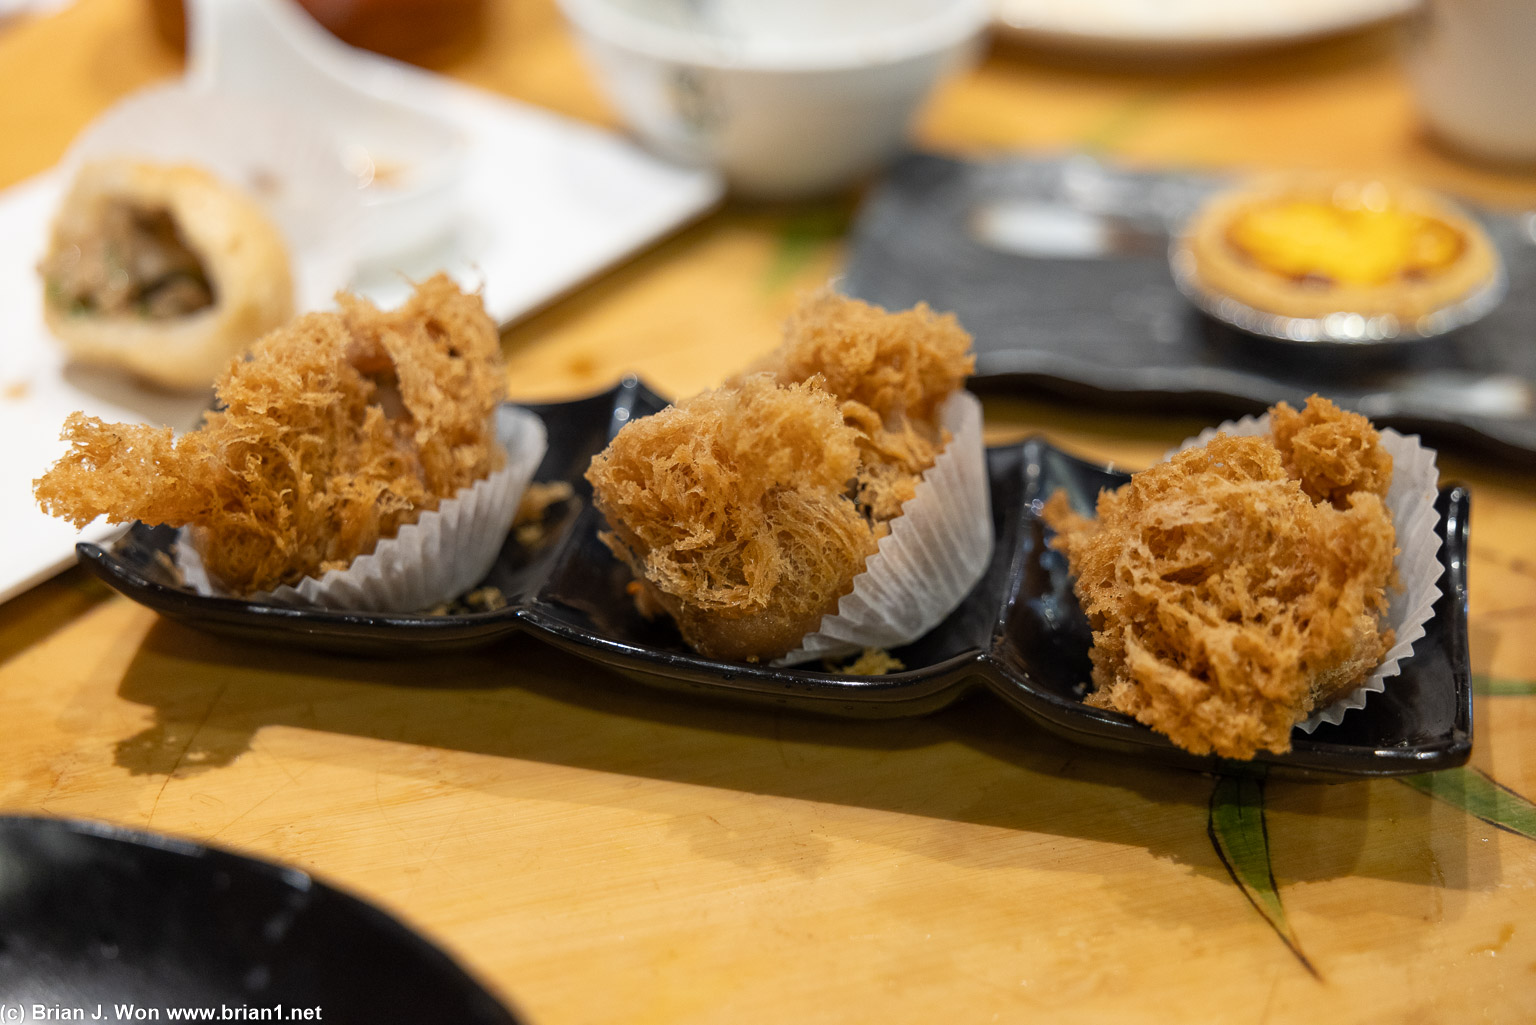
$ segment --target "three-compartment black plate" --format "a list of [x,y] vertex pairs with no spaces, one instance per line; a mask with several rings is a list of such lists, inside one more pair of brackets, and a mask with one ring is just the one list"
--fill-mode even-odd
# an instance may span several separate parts
[[[1089,676],[1090,629],[1075,600],[1065,559],[1048,547],[1038,509],[1057,488],[1065,488],[1079,508],[1090,509],[1099,489],[1123,483],[1127,476],[1079,460],[1038,439],[988,450],[988,464],[997,543],[992,565],[964,602],[937,629],[894,653],[907,668],[883,677],[855,677],[809,668],[781,668],[703,658],[688,649],[670,624],[641,618],[625,589],[629,573],[597,539],[601,523],[582,475],[592,457],[626,421],[661,409],[666,403],[631,377],[607,393],[568,403],[530,407],[546,421],[551,446],[535,479],[571,481],[576,497],[550,510],[542,539],[527,548],[510,536],[485,584],[498,588],[509,602],[502,610],[441,616],[368,614],[292,608],[200,596],[178,584],[168,563],[176,532],[137,524],[111,547],[80,544],[81,561],[109,585],[161,614],[210,631],[277,643],[378,655],[432,652],[484,643],[510,633],[526,630],[573,653],[647,683],[841,716],[888,717],[923,714],[942,707],[974,687],[987,687],[1046,728],[1089,745],[1129,753],[1161,763],[1206,770],[1237,766],[1189,754],[1126,716],[1089,707],[1082,701]],[[1470,755],[1472,704],[1466,626],[1466,558],[1469,499],[1466,489],[1452,486],[1438,495],[1442,595],[1429,628],[1388,688],[1336,725],[1294,735],[1291,753],[1259,755],[1247,768],[1298,778],[1323,780],[1416,773],[1462,765]]]
[[0,1007],[23,1009],[21,1020],[43,1020],[31,1013],[38,1003],[52,1013],[80,1011],[90,1021],[99,1004],[103,1020],[124,1020],[116,1007],[126,1004],[166,1021],[171,1009],[211,1009],[216,1021],[226,1007],[233,1014],[283,1007],[283,1020],[298,1020],[295,1009],[318,1009],[317,1021],[363,1025],[392,1021],[449,1021],[466,1025],[517,1025],[517,1019],[441,950],[377,908],[293,869],[200,845],[98,823],[34,817],[0,816]]

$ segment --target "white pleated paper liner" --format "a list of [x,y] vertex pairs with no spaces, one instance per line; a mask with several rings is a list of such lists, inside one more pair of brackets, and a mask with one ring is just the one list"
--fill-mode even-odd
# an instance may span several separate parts
[[[372,553],[357,557],[347,568],[246,597],[249,601],[337,610],[404,613],[422,610],[458,597],[485,577],[498,556],[522,496],[545,453],[547,438],[544,424],[537,415],[514,406],[501,406],[496,413],[496,435],[507,452],[507,462],[500,470],[460,491],[377,545]],[[211,585],[202,562],[184,529],[176,545],[176,558],[185,583],[205,596],[226,596]]]
[[956,608],[983,575],[990,562],[994,543],[981,404],[973,394],[961,391],[951,396],[940,409],[940,421],[952,438],[919,483],[913,498],[908,500],[860,574],[855,577],[852,591],[840,599],[837,612],[823,617],[819,630],[806,636],[798,649],[772,663],[776,666],[793,665],[816,659],[844,657],[867,648],[891,648],[910,643],[935,627]]
[[[1385,624],[1395,632],[1395,641],[1371,676],[1357,689],[1297,725],[1309,735],[1322,723],[1338,724],[1347,712],[1364,706],[1370,694],[1384,690],[1386,680],[1400,672],[1400,662],[1410,656],[1414,643],[1422,637],[1441,592],[1437,583],[1443,569],[1437,556],[1442,541],[1436,532],[1439,517],[1435,508],[1438,480],[1435,450],[1423,446],[1416,435],[1404,436],[1389,428],[1380,430],[1381,445],[1393,458],[1392,478],[1385,504],[1392,518],[1399,552],[1394,564],[1398,577],[1398,587],[1388,589],[1389,604]],[[1170,454],[1207,443],[1221,431],[1237,437],[1269,434],[1269,415],[1228,422],[1206,430],[1172,450]]]

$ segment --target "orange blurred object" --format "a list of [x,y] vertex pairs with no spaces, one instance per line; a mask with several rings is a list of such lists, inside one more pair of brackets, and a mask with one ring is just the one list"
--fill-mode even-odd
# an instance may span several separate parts
[[[314,19],[346,43],[403,60],[422,62],[469,43],[479,30],[486,0],[296,0]],[[149,0],[157,31],[172,45],[184,49],[186,38],[186,16],[182,0]]]

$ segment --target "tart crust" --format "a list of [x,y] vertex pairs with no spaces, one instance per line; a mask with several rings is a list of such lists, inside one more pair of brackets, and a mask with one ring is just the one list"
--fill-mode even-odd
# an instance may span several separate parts
[[[1389,315],[1408,322],[1458,303],[1495,280],[1499,264],[1497,253],[1485,233],[1473,220],[1427,190],[1401,185],[1322,178],[1272,180],[1220,194],[1206,203],[1191,223],[1184,240],[1200,288],[1225,295],[1255,309],[1287,317],[1318,318],[1337,313],[1354,313],[1369,317]],[[1234,238],[1233,227],[1247,214],[1289,203],[1326,205],[1344,211],[1384,209],[1450,229],[1461,245],[1452,258],[1427,270],[1406,260],[1402,271],[1380,282],[1349,282],[1318,273],[1297,273],[1296,265],[1281,270],[1241,247]]]
[[97,228],[107,204],[125,202],[142,210],[164,212],[199,263],[212,289],[212,304],[176,317],[154,318],[72,311],[44,292],[45,323],[73,357],[88,363],[120,367],[161,386],[181,390],[204,389],[256,339],[289,320],[293,313],[293,286],[288,254],[280,232],[253,200],[198,167],[112,159],[83,166],[61,204],[52,228],[50,255]]

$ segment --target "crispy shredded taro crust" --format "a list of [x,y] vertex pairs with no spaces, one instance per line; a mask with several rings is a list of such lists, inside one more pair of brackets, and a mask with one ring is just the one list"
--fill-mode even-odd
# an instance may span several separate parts
[[1392,642],[1392,633],[1380,625],[1395,556],[1395,533],[1383,499],[1391,480],[1391,459],[1368,420],[1314,396],[1300,414],[1283,403],[1271,410],[1272,437],[1218,437],[1140,473],[1118,490],[1101,492],[1092,521],[1073,512],[1063,491],[1052,496],[1044,510],[1045,521],[1058,532],[1050,544],[1068,555],[1076,591],[1093,629],[1091,705],[1130,714],[1192,752],[1247,760],[1260,750],[1287,752],[1293,726],[1364,683]]
[[421,284],[402,308],[386,312],[355,296],[339,295],[340,312],[307,315],[257,341],[247,359],[234,361],[216,388],[221,410],[206,414],[203,425],[175,440],[169,429],[106,423],[79,413],[69,416],[62,435],[73,447],[34,487],[44,510],[82,526],[97,518],[189,527],[212,580],[230,593],[251,594],[347,565],[442,500],[500,468],[506,455],[495,439],[492,416],[506,386],[498,334],[478,296],[464,294],[442,274]]
[[1305,494],[1315,501],[1325,501],[1340,509],[1347,508],[1349,495],[1357,491],[1368,491],[1385,498],[1391,481],[1392,457],[1379,445],[1379,436],[1366,417],[1341,410],[1329,401],[1314,397],[1300,413],[1282,401],[1270,411],[1271,436],[1282,457],[1287,474],[1300,481]]
[[788,323],[782,348],[728,384],[626,425],[587,470],[597,505],[612,528],[604,539],[636,575],[636,603],[646,614],[669,613],[692,648],[711,657],[758,660],[787,654],[835,608],[947,439],[937,422],[937,410],[972,370],[969,337],[951,316],[936,316],[925,307],[897,314],[825,292],[804,303]]

